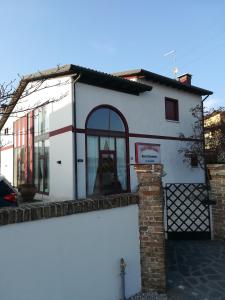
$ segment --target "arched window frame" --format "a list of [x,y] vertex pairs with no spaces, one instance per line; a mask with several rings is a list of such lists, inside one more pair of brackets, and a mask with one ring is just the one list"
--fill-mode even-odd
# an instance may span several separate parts
[[[125,117],[124,116],[118,109],[113,106],[107,104],[103,104],[95,107],[88,113],[85,124],[85,138],[86,168],[86,195],[88,195],[88,181],[87,177],[88,167],[87,160],[88,162],[87,152],[88,154],[87,147],[87,137],[92,135],[95,136],[117,137],[122,137],[125,139],[126,151],[126,165],[127,185],[127,189],[126,193],[131,191],[130,186],[130,173],[129,156],[130,158],[129,151],[129,129],[128,124]],[[96,129],[92,129],[87,127],[89,119],[94,112],[102,108],[104,108],[109,109],[113,111],[118,114],[118,115],[121,119],[124,125],[125,131],[121,132],[122,131],[115,131]]]

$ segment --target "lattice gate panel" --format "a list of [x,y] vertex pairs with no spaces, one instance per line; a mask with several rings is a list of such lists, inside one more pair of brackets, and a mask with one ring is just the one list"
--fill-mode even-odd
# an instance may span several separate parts
[[211,235],[210,230],[210,216],[209,205],[207,204],[208,198],[208,191],[206,185],[202,184],[166,184],[165,190],[166,200],[167,222],[167,231],[169,239],[210,239]]

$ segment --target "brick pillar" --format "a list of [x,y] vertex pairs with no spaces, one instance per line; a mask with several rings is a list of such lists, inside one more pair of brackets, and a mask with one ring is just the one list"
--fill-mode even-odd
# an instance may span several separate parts
[[162,165],[158,164],[156,165],[136,165],[135,169],[137,173],[139,184],[139,219],[140,241],[141,266],[142,286],[143,292],[155,290],[160,293],[165,293],[166,287],[165,249],[164,219],[163,208],[163,194],[161,181],[162,169]]
[[213,231],[213,235],[215,239],[221,239],[225,240],[225,164],[213,164],[207,166],[209,171],[210,176],[211,196],[211,200],[215,201],[217,203],[214,205],[212,205],[212,211]]

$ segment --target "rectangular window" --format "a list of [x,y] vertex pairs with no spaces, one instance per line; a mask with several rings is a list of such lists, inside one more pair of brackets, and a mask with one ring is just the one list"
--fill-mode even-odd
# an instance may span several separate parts
[[35,136],[39,136],[43,134],[45,134],[49,132],[49,107],[50,106],[46,105],[39,108],[34,111],[34,122],[35,132]]
[[34,147],[34,183],[37,188],[38,188],[38,171],[39,163],[38,165],[39,160],[38,149],[38,142],[35,142]]
[[25,116],[19,119],[14,122],[14,185],[17,186],[23,183],[34,183],[39,193],[49,193],[49,121],[49,114],[47,106],[44,106],[29,113]]
[[48,194],[49,192],[49,139],[45,139],[37,142],[35,142],[34,155],[34,183],[39,193],[43,193]]
[[34,110],[34,131],[35,133],[34,142],[35,147],[34,148],[34,183],[39,193],[48,194],[49,192],[49,109],[47,105]]
[[27,129],[28,131],[27,115],[15,121],[13,127],[14,125],[14,172],[14,185],[17,186],[24,183],[28,182],[27,175],[28,164],[27,149]]
[[13,125],[13,130],[14,134],[13,138],[14,142],[14,181],[13,179],[14,187],[24,183],[33,183],[33,112],[31,112],[15,121]]
[[165,116],[166,120],[179,121],[179,115],[178,104],[178,100],[169,98],[165,98]]

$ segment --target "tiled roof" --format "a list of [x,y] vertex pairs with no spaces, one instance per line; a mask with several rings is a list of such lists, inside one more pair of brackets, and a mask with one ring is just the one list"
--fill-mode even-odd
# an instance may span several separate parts
[[114,73],[112,75],[124,78],[128,78],[133,76],[142,77],[147,80],[169,86],[192,93],[196,94],[200,96],[209,95],[213,94],[213,92],[208,90],[197,87],[192,85],[188,85],[180,82],[177,80],[164,76],[155,73],[142,69],[137,69],[133,70],[130,70],[122,72]]

